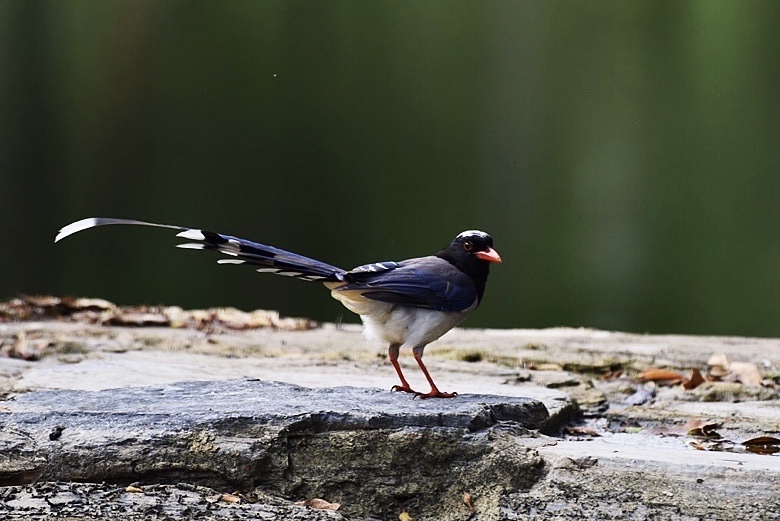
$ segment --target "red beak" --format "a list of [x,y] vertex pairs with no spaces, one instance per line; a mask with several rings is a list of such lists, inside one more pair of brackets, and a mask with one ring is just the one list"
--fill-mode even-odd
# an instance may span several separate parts
[[500,263],[502,262],[501,258],[497,252],[492,248],[488,248],[488,251],[479,251],[475,253],[475,256],[480,259],[490,262],[495,262]]

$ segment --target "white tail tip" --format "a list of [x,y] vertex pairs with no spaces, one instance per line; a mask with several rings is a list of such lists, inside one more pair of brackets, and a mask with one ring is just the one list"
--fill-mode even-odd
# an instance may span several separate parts
[[62,228],[56,236],[54,242],[56,243],[62,239],[78,232],[98,225],[98,218],[87,218],[72,223]]

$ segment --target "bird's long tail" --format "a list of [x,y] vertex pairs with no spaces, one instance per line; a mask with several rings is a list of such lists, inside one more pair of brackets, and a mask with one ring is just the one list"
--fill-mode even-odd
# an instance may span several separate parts
[[128,219],[104,218],[87,218],[70,224],[62,228],[55,238],[55,242],[78,232],[94,227],[117,224],[150,226],[178,230],[177,236],[191,241],[177,246],[182,248],[214,250],[230,257],[217,260],[221,264],[245,264],[259,267],[255,271],[273,273],[305,280],[326,282],[341,280],[345,270],[329,264],[278,248],[219,233],[174,225],[160,224]]

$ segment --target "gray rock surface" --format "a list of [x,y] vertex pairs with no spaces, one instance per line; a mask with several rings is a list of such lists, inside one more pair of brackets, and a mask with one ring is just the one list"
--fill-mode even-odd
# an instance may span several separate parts
[[780,466],[773,457],[742,453],[695,451],[680,438],[656,438],[639,434],[619,434],[586,442],[566,440],[539,449],[539,454],[547,464],[546,477],[528,492],[509,494],[504,500],[506,519],[529,521],[593,519],[606,520],[649,519],[661,521],[742,520],[760,521],[780,519]]
[[533,399],[464,394],[453,400],[418,400],[406,394],[350,387],[311,389],[287,384],[245,381],[185,382],[152,388],[129,388],[98,391],[41,391],[24,394],[5,402],[0,443],[6,456],[0,466],[0,479],[4,485],[21,485],[39,481],[152,485],[185,483],[220,490],[257,491],[274,496],[293,498],[323,498],[343,504],[341,512],[364,517],[394,517],[410,504],[422,515],[438,515],[443,504],[468,489],[479,490],[483,508],[495,507],[500,497],[511,491],[527,488],[537,481],[544,465],[533,448],[541,443],[530,430],[544,426],[550,416],[542,403]]
[[[780,518],[780,455],[746,453],[740,442],[756,436],[779,436],[780,414],[777,385],[780,381],[780,339],[639,335],[579,329],[519,330],[454,330],[426,350],[426,361],[442,390],[462,392],[456,400],[421,401],[386,391],[396,382],[382,346],[367,345],[356,325],[330,325],[298,331],[267,329],[237,331],[150,327],[134,328],[55,322],[0,323],[0,353],[33,354],[33,360],[0,359],[0,478],[0,519],[396,519],[406,509],[414,520],[506,519],[571,521],[583,519],[734,520]],[[768,385],[717,384],[724,392],[687,391],[679,387],[656,387],[645,402],[631,404],[629,398],[638,388],[633,376],[649,367],[664,367],[688,374],[693,367],[705,371],[708,358],[715,352],[759,367]],[[551,433],[572,417],[575,399],[594,433],[553,437],[536,434],[536,429]],[[687,434],[686,424],[699,421],[715,424],[721,439],[700,439]],[[337,512],[301,507],[293,502],[317,497],[342,504]],[[543,402],[551,418],[534,423],[534,408],[517,407],[530,397]],[[414,388],[425,386],[411,356],[400,358]],[[603,380],[599,375],[618,369],[624,373],[617,381]],[[251,380],[284,381],[295,385],[267,384]]]
[[226,501],[222,498],[238,499],[236,495],[220,493],[210,488],[181,483],[174,485],[155,485],[135,487],[135,491],[128,492],[128,487],[107,483],[69,483],[40,482],[23,486],[11,486],[0,489],[0,515],[2,519],[17,520],[110,520],[133,521],[182,520],[237,521],[252,520],[335,521],[346,519],[336,511],[310,508],[277,498],[255,494],[243,495],[237,503]]

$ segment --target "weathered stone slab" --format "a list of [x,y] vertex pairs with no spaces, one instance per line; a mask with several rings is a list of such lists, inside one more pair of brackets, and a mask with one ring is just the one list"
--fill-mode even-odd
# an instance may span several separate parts
[[538,449],[546,464],[547,475],[529,491],[506,495],[501,502],[504,519],[519,521],[557,521],[647,519],[662,521],[760,521],[780,519],[780,459],[774,456],[740,453],[692,450],[684,439],[655,437],[641,434],[621,434],[594,439],[586,442],[565,440]]
[[[581,329],[521,330],[455,330],[426,350],[426,360],[442,389],[462,392],[455,401],[426,402],[372,388],[389,389],[397,380],[385,359],[385,348],[367,345],[355,325],[328,325],[309,331],[256,330],[235,332],[158,328],[125,328],[54,322],[0,324],[0,349],[39,354],[35,361],[0,359],[0,393],[14,398],[0,403],[0,458],[7,483],[37,482],[0,488],[0,519],[352,519],[395,519],[406,509],[415,521],[483,519],[552,520],[606,519],[713,520],[780,519],[780,455],[740,453],[740,441],[763,435],[778,437],[780,412],[776,398],[758,402],[779,382],[780,339],[638,335]],[[744,390],[726,401],[700,402],[695,392],[661,387],[652,402],[629,406],[624,402],[635,387],[634,381],[601,381],[599,373],[618,368],[629,376],[654,365],[680,371],[705,370],[708,358],[716,352],[761,368],[767,386]],[[540,427],[550,433],[572,416],[575,400],[594,417],[587,420],[597,434],[529,438],[528,425],[494,405],[515,402],[506,396],[539,398],[551,415]],[[723,425],[716,431],[734,446],[728,452],[694,449],[707,443],[687,435],[684,425],[696,419]],[[240,378],[279,380],[305,387],[323,388],[323,396],[306,390],[277,393]],[[343,504],[338,512],[317,511],[294,505],[292,501],[315,497]],[[415,389],[425,385],[413,358],[400,359]],[[76,412],[96,422],[91,431],[65,419]],[[93,480],[114,474],[111,482],[46,481],[70,476]],[[194,380],[230,381],[206,393]],[[216,500],[223,492],[244,491],[239,503]],[[171,408],[175,396],[189,397],[191,408]],[[356,398],[336,386],[365,386]],[[333,409],[319,405],[326,395],[342,403]],[[456,408],[475,398],[491,406]],[[548,363],[568,372],[535,371]],[[78,460],[79,451],[95,453],[91,461]],[[398,424],[388,423],[387,414],[401,417]],[[289,417],[274,416],[278,404]],[[134,481],[143,492],[124,489]]]
[[224,490],[260,490],[269,494],[290,498],[324,497],[343,504],[344,512],[381,517],[390,512],[400,512],[406,503],[435,502],[457,497],[465,490],[483,490],[483,505],[496,504],[500,493],[530,487],[541,475],[542,461],[527,443],[530,430],[543,427],[549,416],[542,402],[527,398],[464,394],[456,399],[421,400],[382,390],[347,387],[312,389],[287,384],[243,380],[208,382],[183,382],[159,387],[127,388],[99,391],[41,391],[24,394],[5,402],[0,440],[4,455],[0,470],[4,486],[37,481],[173,484],[182,482]]

